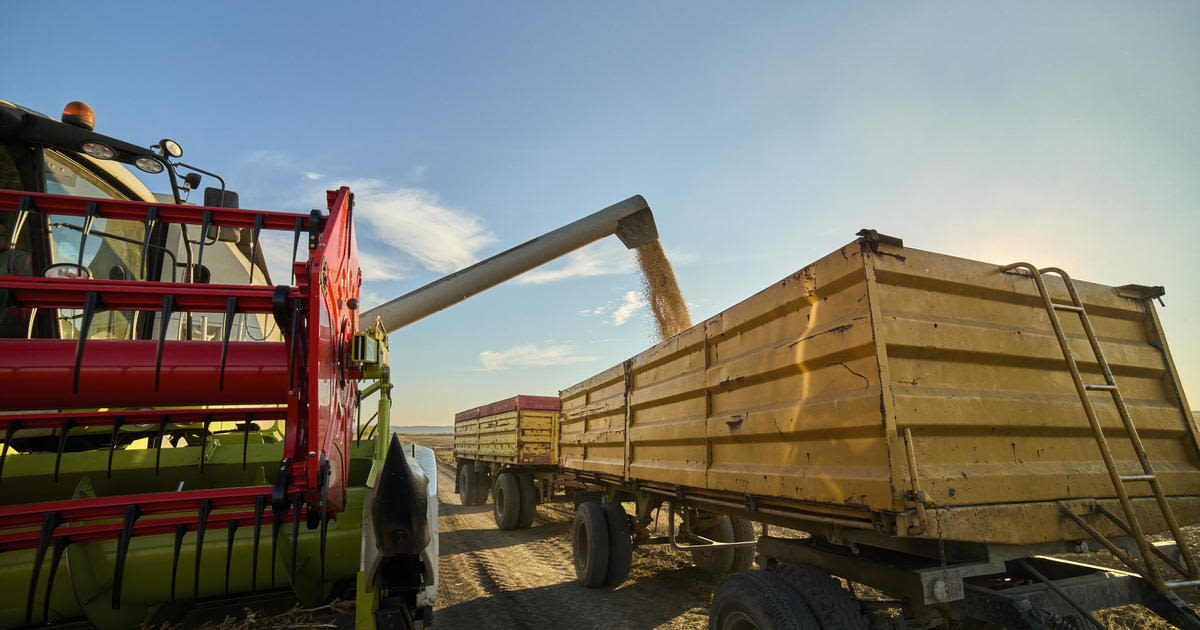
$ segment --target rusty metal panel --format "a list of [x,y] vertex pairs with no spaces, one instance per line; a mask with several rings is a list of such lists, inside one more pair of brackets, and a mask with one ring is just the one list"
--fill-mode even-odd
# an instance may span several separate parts
[[[811,513],[841,514],[857,509],[872,516],[874,526],[898,535],[935,536],[934,527],[920,528],[909,491],[913,484],[904,434],[911,434],[917,484],[930,495],[935,515],[955,539],[1013,543],[1080,538],[1082,533],[1060,522],[1053,501],[1108,500],[1115,495],[1043,305],[1031,278],[1001,272],[1000,266],[911,249],[887,239],[856,241],[708,320],[562,393],[559,461],[563,468],[621,476],[632,482],[717,493],[728,503],[750,505],[756,500]],[[1185,503],[1200,496],[1200,460],[1196,424],[1183,396],[1151,303],[1142,296],[1098,284],[1076,283],[1164,488]],[[1107,392],[1092,393],[1112,450],[1124,471],[1135,473],[1134,455]],[[1062,318],[1086,379],[1102,384],[1097,363],[1075,316]],[[1055,299],[1067,299],[1063,284],[1048,278]],[[1198,513],[1189,507],[1179,515],[1185,523],[1196,522]],[[1148,488],[1134,484],[1133,496],[1149,496]],[[1015,524],[1000,514],[1028,515]]]
[[611,368],[575,386],[561,392],[562,410],[559,428],[559,464],[565,468],[620,476],[624,474],[625,451],[626,379],[625,364]]

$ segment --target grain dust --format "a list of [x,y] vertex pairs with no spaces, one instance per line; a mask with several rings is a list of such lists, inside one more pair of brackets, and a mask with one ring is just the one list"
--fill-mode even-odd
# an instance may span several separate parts
[[643,293],[655,318],[660,340],[664,340],[692,326],[691,319],[676,280],[672,267],[663,250],[659,239],[637,248],[637,259],[643,275]]

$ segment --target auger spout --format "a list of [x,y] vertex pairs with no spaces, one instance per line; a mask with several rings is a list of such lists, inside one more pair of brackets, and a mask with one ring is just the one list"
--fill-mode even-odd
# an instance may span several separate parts
[[435,281],[363,313],[361,321],[370,323],[377,315],[388,333],[392,332],[592,242],[614,234],[629,248],[633,249],[657,240],[658,234],[651,210],[642,196],[636,195],[625,200]]

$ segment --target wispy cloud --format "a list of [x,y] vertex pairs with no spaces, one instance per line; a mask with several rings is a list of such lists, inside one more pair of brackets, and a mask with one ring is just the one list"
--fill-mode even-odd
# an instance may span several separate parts
[[636,313],[647,305],[645,301],[640,294],[634,291],[628,291],[623,297],[620,303],[612,312],[610,321],[615,326],[620,326],[624,324]]
[[539,346],[535,344],[528,344],[515,346],[499,351],[484,351],[479,353],[479,359],[485,370],[490,371],[495,371],[513,368],[549,366],[570,364],[595,360],[594,357],[581,356],[574,354],[575,350],[569,345],[561,345]]
[[532,270],[514,279],[518,284],[543,284],[573,278],[629,273],[633,271],[635,266],[633,254],[619,244],[603,241],[567,255],[561,263],[549,267]]
[[395,261],[388,261],[367,249],[360,247],[358,254],[359,266],[363,275],[363,280],[368,282],[373,281],[404,279],[403,266]]
[[[394,187],[375,179],[345,181],[355,193],[355,216],[370,232],[366,239],[375,240],[411,255],[424,267],[437,273],[449,273],[470,265],[479,260],[479,252],[496,240],[477,217],[443,205],[435,193],[423,189]],[[364,239],[365,230],[358,235]]]
[[305,172],[304,177],[311,181],[316,181],[320,180],[323,176],[322,174],[314,172]]
[[593,309],[586,309],[578,313],[587,316],[604,316],[605,322],[614,326],[620,326],[626,323],[636,314],[648,305],[640,293],[635,291],[628,291],[620,298]]

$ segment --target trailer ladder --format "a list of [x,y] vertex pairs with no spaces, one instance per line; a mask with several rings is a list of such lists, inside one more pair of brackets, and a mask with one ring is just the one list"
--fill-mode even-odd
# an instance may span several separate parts
[[[1069,275],[1061,269],[1053,267],[1040,269],[1028,263],[1020,262],[1001,267],[1003,273],[1023,269],[1029,272],[1037,287],[1046,309],[1123,512],[1125,520],[1098,505],[1097,510],[1137,543],[1145,568],[1140,567],[1108,537],[1064,505],[1059,505],[1063,513],[1123,562],[1150,582],[1159,593],[1167,594],[1170,589],[1195,585],[1200,574],[1191,551],[1185,543],[1176,517],[1168,502],[1160,480],[1148,456],[1077,291]],[[1142,472],[1138,474],[1122,474],[1118,469],[1088,393],[1093,391],[1108,392],[1123,423],[1125,431],[1139,462]],[[1148,483],[1155,497],[1158,506],[1186,566],[1165,554],[1149,541],[1136,513],[1127,488],[1128,483]],[[1078,316],[1104,378],[1104,383],[1094,384],[1084,382],[1068,339],[1063,330],[1058,311],[1074,313]],[[1068,304],[1053,301],[1042,279],[1046,273],[1060,276],[1072,301]],[[1165,582],[1155,567],[1152,556],[1157,557],[1185,579]]]

